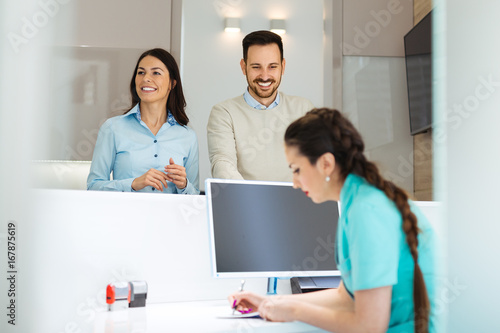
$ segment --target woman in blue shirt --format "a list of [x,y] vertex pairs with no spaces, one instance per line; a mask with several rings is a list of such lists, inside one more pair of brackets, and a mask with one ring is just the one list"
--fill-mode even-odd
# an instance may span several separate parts
[[[87,181],[87,190],[133,191],[190,194],[199,194],[199,163],[197,138],[194,131],[187,126],[189,120],[185,112],[185,103],[179,70],[174,58],[165,50],[157,48],[144,52],[138,59],[130,85],[130,92],[132,96],[132,108],[123,115],[108,119],[100,128]],[[113,172],[113,180],[109,179]]]
[[266,319],[274,321],[302,321],[332,332],[433,332],[437,329],[433,313],[436,279],[435,262],[435,235],[428,221],[409,199],[404,191],[382,177],[374,163],[367,160],[363,154],[364,146],[361,136],[350,122],[338,110],[315,109],[291,124],[285,134],[285,151],[293,176],[294,187],[299,188],[316,203],[332,200],[339,202],[341,215],[339,219],[336,243],[337,266],[341,272],[342,281],[337,289],[332,289],[306,294],[264,297],[248,292],[235,293],[229,297],[230,303],[242,312],[257,311]]

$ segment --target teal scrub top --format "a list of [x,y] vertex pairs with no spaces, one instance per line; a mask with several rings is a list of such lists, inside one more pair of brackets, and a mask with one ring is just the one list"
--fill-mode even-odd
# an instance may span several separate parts
[[[371,185],[364,178],[350,173],[345,181],[340,194],[340,215],[337,234],[337,263],[345,287],[352,297],[355,291],[370,289],[392,285],[391,314],[388,332],[414,332],[413,291],[413,280],[414,264],[402,227],[402,217],[394,202],[387,197],[384,192]],[[411,200],[409,206],[418,219],[418,226],[421,231],[418,237],[419,264],[424,276],[427,290],[431,304],[431,314],[429,332],[435,332],[435,317],[432,313],[436,284],[436,268],[435,264],[436,250],[436,236],[429,222]]]

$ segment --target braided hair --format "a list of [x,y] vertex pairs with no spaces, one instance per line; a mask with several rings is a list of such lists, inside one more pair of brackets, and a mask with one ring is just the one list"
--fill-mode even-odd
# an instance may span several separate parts
[[336,110],[323,108],[310,110],[306,115],[290,124],[285,133],[285,144],[290,147],[297,147],[300,153],[307,158],[313,166],[323,154],[329,152],[333,154],[336,163],[340,168],[340,176],[345,180],[350,173],[363,177],[369,183],[384,192],[386,196],[394,202],[402,217],[402,226],[414,263],[413,300],[414,298],[415,333],[428,333],[430,304],[423,275],[418,263],[418,236],[419,230],[415,214],[410,209],[407,193],[393,183],[383,178],[374,163],[367,160],[363,153],[364,145],[361,136],[349,120]]

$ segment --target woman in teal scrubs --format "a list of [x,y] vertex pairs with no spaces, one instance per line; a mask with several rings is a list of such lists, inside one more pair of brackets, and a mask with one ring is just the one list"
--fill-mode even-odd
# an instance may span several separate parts
[[337,262],[342,278],[339,288],[304,294],[265,297],[249,292],[239,292],[229,296],[229,302],[242,312],[257,311],[265,319],[275,321],[301,321],[334,332],[434,332],[436,328],[435,318],[432,312],[435,292],[435,234],[427,220],[403,190],[381,176],[375,164],[367,160],[363,153],[364,144],[360,135],[351,123],[337,110],[315,109],[291,124],[285,133],[285,149],[288,163],[292,170],[294,187],[299,188],[316,203],[328,201],[339,201],[341,214],[338,225],[337,238]]

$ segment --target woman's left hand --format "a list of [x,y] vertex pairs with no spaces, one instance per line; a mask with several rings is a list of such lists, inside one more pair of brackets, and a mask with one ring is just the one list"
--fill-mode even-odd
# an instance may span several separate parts
[[165,171],[167,174],[168,179],[167,180],[174,183],[178,189],[184,189],[187,185],[187,177],[186,172],[184,167],[179,165],[175,164],[173,158],[170,158],[169,162],[170,164],[166,166],[165,167]]
[[300,302],[288,298],[286,299],[282,299],[279,297],[269,297],[264,300],[260,305],[258,309],[259,314],[262,318],[270,321],[281,322],[288,322],[297,320],[296,318],[296,314],[298,310],[298,306],[300,306]]

